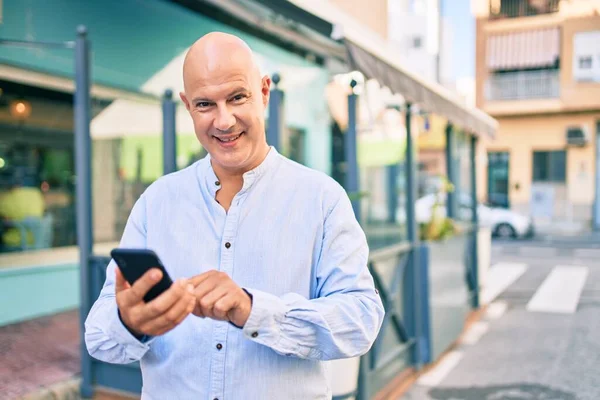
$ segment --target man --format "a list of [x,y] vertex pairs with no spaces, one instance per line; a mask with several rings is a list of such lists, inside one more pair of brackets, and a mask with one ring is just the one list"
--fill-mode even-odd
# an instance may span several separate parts
[[368,246],[344,190],[331,178],[286,159],[266,144],[264,113],[269,100],[270,78],[261,76],[250,49],[239,37],[214,32],[199,39],[189,50],[183,65],[184,93],[180,94],[193,120],[198,139],[209,155],[188,168],[159,179],[142,195],[133,208],[120,246],[154,249],[173,278],[180,278],[168,291],[146,305],[141,297],[161,276],[153,269],[130,287],[112,261],[108,267],[106,283],[86,322],[86,344],[91,355],[109,363],[129,363],[140,359],[143,377],[143,399],[294,400],[331,399],[327,360],[359,356],[368,351],[380,330],[384,311],[367,266]]

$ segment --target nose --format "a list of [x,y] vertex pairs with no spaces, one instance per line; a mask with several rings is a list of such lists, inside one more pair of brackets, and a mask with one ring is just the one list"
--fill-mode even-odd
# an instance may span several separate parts
[[236,122],[236,118],[227,105],[223,105],[218,107],[216,116],[214,122],[214,127],[220,131],[226,131],[230,130],[234,126]]

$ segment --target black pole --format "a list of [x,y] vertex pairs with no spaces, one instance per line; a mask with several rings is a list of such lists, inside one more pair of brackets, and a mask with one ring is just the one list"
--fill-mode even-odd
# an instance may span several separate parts
[[79,248],[80,282],[80,316],[81,368],[82,378],[80,390],[82,398],[90,398],[93,394],[93,388],[92,361],[85,344],[85,332],[84,323],[92,304],[91,289],[90,259],[92,254],[93,239],[92,222],[92,203],[91,188],[92,184],[91,169],[90,107],[90,44],[87,38],[87,30],[85,26],[79,26],[77,30],[77,37],[75,45],[75,83],[74,106],[74,121],[75,133],[74,137],[76,173],[76,212],[77,240]]
[[458,188],[456,184],[456,174],[454,162],[455,156],[455,140],[453,127],[449,122],[446,126],[445,134],[446,140],[446,161],[447,179],[454,189],[453,191],[448,191],[447,194],[446,204],[447,208],[447,214],[448,218],[456,218],[456,192]]
[[173,92],[169,89],[167,89],[164,94],[162,102],[163,120],[163,171],[164,175],[177,171],[176,156],[176,119],[175,115],[176,111],[176,106],[173,100]]
[[354,92],[354,89],[357,84],[356,80],[352,80],[350,85],[352,89],[352,93],[348,97],[348,125],[344,140],[345,149],[346,173],[346,179],[345,188],[347,192],[351,197],[352,206],[355,214],[356,219],[361,222],[360,191],[360,186],[357,147],[357,96]]
[[418,234],[414,203],[416,199],[416,194],[418,190],[416,183],[416,175],[415,150],[411,130],[412,132],[412,107],[411,103],[407,103],[406,106],[405,118],[406,134],[406,157],[405,155],[406,164],[405,168],[407,189],[406,192],[406,208],[407,234],[407,238],[410,243],[414,245],[418,242]]
[[399,166],[398,163],[387,166],[388,190],[388,223],[392,224],[396,223],[396,212],[398,205],[398,186],[397,182]]
[[418,227],[416,219],[415,206],[416,195],[418,191],[417,182],[417,173],[415,149],[415,144],[412,135],[412,104],[407,102],[405,115],[406,137],[406,182],[407,186],[406,195],[407,229],[407,238],[411,245],[408,265],[410,269],[408,276],[412,276],[413,294],[414,313],[411,317],[414,328],[414,334],[415,342],[412,348],[411,355],[413,366],[418,370],[422,368],[424,356],[423,349],[426,345],[426,339],[423,334],[424,330],[422,325],[423,321],[421,302],[424,302],[422,287],[421,275],[420,244],[419,245]]
[[281,78],[279,74],[275,73],[272,77],[272,81],[275,87],[270,91],[269,106],[269,121],[267,131],[267,143],[281,153],[281,136],[283,117],[283,91],[278,87]]
[[473,287],[473,292],[471,298],[473,308],[479,308],[479,290],[478,267],[479,262],[478,257],[478,239],[479,223],[478,212],[477,189],[477,170],[476,159],[477,137],[471,135],[470,146],[471,188],[472,192],[471,195],[472,211],[473,241],[472,252],[471,256]]

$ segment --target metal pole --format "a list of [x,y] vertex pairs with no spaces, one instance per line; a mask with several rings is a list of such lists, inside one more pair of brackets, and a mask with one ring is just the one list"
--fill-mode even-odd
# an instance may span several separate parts
[[412,117],[412,105],[407,102],[405,116],[406,136],[407,140],[406,147],[406,154],[405,158],[406,162],[406,184],[407,188],[406,193],[406,203],[407,239],[413,246],[417,244],[418,240],[418,235],[416,218],[415,213],[415,204],[417,190],[416,179],[414,145],[411,131]]
[[92,254],[93,236],[92,228],[91,163],[90,112],[90,44],[87,38],[87,30],[85,26],[78,26],[75,48],[75,82],[74,109],[76,182],[76,213],[77,239],[79,250],[81,304],[80,313],[81,359],[82,380],[80,389],[82,397],[88,398],[93,396],[93,387],[92,360],[87,351],[85,340],[84,323],[92,304],[91,289],[90,258]]
[[269,120],[267,132],[267,143],[272,146],[280,152],[282,151],[281,146],[281,137],[283,117],[282,113],[283,111],[283,91],[278,88],[281,79],[279,74],[275,73],[272,77],[272,81],[275,87],[271,90],[269,102]]
[[456,181],[456,173],[454,164],[455,158],[455,138],[452,125],[449,122],[446,126],[445,134],[446,138],[446,147],[445,151],[446,155],[446,164],[447,178],[454,188],[454,191],[448,191],[446,203],[447,209],[447,214],[448,218],[456,218],[456,192],[457,188]]
[[426,339],[423,335],[423,327],[422,305],[427,299],[423,297],[424,293],[421,289],[422,283],[419,269],[420,267],[420,259],[419,254],[421,250],[419,243],[418,230],[415,211],[415,206],[416,194],[418,190],[417,185],[415,154],[415,146],[412,135],[412,104],[407,102],[406,107],[405,116],[406,136],[407,140],[406,147],[406,182],[407,188],[406,192],[407,232],[407,236],[408,240],[411,244],[410,257],[408,266],[411,270],[409,276],[412,276],[413,292],[414,299],[413,304],[413,311],[414,335],[416,340],[411,352],[413,364],[417,370],[421,368],[423,364],[423,349]]
[[345,188],[352,201],[352,206],[357,220],[361,222],[360,203],[360,197],[359,172],[357,154],[357,95],[353,92],[357,82],[353,79],[350,84],[352,92],[348,97],[348,126],[344,141],[345,147],[346,175],[346,183]]
[[171,89],[166,89],[162,101],[163,123],[163,170],[164,176],[177,170],[176,158],[177,154],[176,145],[176,124],[175,120],[176,106],[173,100],[173,93]]
[[472,308],[479,308],[479,291],[478,268],[478,237],[479,223],[478,212],[477,189],[477,170],[476,159],[477,139],[475,136],[471,136],[470,144],[471,188],[472,215],[473,235],[473,243],[471,256],[472,260],[471,266],[472,270],[473,287],[472,302]]
[[397,181],[399,168],[398,164],[394,164],[387,167],[388,186],[388,222],[394,224],[396,221],[396,212],[398,204]]

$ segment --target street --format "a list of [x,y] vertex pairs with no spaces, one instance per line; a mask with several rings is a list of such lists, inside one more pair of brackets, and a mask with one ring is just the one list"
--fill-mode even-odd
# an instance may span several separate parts
[[402,400],[512,400],[525,399],[600,400],[600,376],[597,371],[600,354],[600,251],[594,240],[571,240],[557,241],[550,240],[532,241],[494,242],[492,254],[492,267],[488,274],[488,284],[481,297],[492,300],[484,317],[469,327],[456,347],[431,369],[425,372]]

